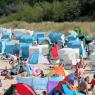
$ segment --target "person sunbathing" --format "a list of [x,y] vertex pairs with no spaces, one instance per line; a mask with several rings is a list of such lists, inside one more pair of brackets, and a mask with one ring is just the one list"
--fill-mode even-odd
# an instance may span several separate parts
[[3,71],[1,71],[1,76],[5,76],[9,73],[7,69],[7,65]]
[[75,68],[80,68],[78,67],[84,68],[84,64],[83,59],[80,55],[80,61],[76,64]]
[[84,69],[87,67],[91,67],[91,64],[87,63],[84,63],[83,59],[80,55],[80,62],[77,63],[75,67],[78,68],[80,67]]
[[38,77],[42,78],[46,77],[46,76],[43,71],[42,69],[36,67],[36,69],[35,67],[32,71],[32,76],[34,77]]
[[84,82],[84,77],[85,73],[83,68],[79,67],[78,70],[78,77],[77,75],[78,79],[78,84],[80,84],[83,80]]
[[4,80],[9,79],[9,80],[14,78],[12,76],[7,74],[4,79]]
[[8,79],[12,79],[14,78],[10,75],[8,69],[7,71],[7,67],[5,67],[5,69],[1,72],[1,76],[4,76],[4,80]]
[[42,79],[43,77],[44,79],[45,75],[43,71],[42,69],[40,73]]

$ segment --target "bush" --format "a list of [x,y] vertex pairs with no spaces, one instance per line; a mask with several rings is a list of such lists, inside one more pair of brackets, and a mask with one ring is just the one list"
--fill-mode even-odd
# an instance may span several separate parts
[[58,22],[63,21],[64,21],[64,10],[61,2],[53,2],[52,7],[52,11],[53,15],[52,16],[53,20]]
[[64,2],[62,4],[64,11],[64,20],[67,21],[71,21],[77,19],[75,18],[79,18],[80,14],[80,5],[79,0],[64,0]]
[[43,10],[43,15],[42,19],[45,21],[52,21],[52,14],[53,16],[52,9],[52,4],[48,2],[41,2],[43,3],[39,3],[39,4]]
[[6,0],[6,3],[5,0],[0,0],[0,16],[2,16],[2,20],[0,20],[0,21],[4,21],[3,20],[7,22],[8,21],[17,20],[31,22],[49,21],[54,21],[58,22],[67,21],[73,21],[77,20],[77,21],[81,20],[83,21],[88,19],[88,17],[90,22],[90,18],[91,19],[95,20],[95,0]]

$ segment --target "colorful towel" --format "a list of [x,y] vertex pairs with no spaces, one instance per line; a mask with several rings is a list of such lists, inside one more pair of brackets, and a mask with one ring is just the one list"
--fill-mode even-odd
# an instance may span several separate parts
[[55,74],[62,76],[66,76],[64,68],[61,66],[55,66],[53,70],[47,75],[50,76],[51,76]]

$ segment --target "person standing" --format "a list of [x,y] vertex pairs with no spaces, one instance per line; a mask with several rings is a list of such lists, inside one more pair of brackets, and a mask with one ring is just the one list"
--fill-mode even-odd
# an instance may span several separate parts
[[93,78],[91,81],[91,88],[93,95],[95,95],[95,75],[94,73]]
[[89,77],[87,77],[84,79],[85,80],[81,82],[78,86],[78,91],[83,94],[85,95],[89,95],[88,90]]
[[23,66],[23,58],[21,56],[19,59],[19,63],[18,61],[19,65],[19,66]]
[[48,49],[49,51],[48,56],[48,60],[50,64],[51,62],[51,52],[52,44],[49,44]]

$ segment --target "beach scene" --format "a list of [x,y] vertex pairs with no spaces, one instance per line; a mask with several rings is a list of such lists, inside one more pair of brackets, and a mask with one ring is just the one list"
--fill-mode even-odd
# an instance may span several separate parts
[[[87,95],[94,95],[94,89],[92,92],[92,85],[94,85],[94,72],[95,74],[94,68],[95,70],[94,63],[94,37],[92,36],[86,36],[83,34],[78,30],[70,30],[68,35],[66,36],[63,34],[54,32],[47,35],[46,32],[35,32],[24,29],[15,29],[13,30],[5,28],[1,28],[1,36],[0,43],[1,47],[0,62],[0,74],[1,72],[0,81],[0,91],[1,95],[15,95],[14,93],[16,93],[16,95],[26,95],[29,91],[29,95],[61,95],[59,94],[63,95],[65,94],[63,93],[68,93],[64,95],[74,95],[73,93],[75,93],[75,95],[85,95],[84,93],[88,93]],[[23,88],[24,85],[29,86],[29,88]],[[65,86],[67,91],[67,88],[70,93],[66,92],[65,92]],[[23,93],[23,89],[28,89]],[[84,90],[84,92],[79,91],[79,89]],[[22,90],[20,92],[19,89],[20,89]],[[18,94],[18,93],[22,93],[22,94]]]
[[95,6],[95,0],[38,0],[0,0],[0,95],[95,95],[95,9],[94,4]]

